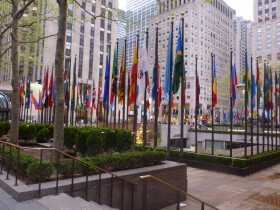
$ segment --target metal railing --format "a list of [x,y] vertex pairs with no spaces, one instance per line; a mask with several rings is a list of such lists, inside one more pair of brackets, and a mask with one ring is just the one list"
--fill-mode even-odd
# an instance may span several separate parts
[[[121,209],[124,209],[124,204],[125,198],[124,194],[125,188],[125,184],[130,184],[130,192],[131,196],[129,209],[134,209],[134,195],[137,185],[141,184],[140,180],[143,180],[143,203],[144,207],[146,206],[147,188],[147,179],[153,180],[160,184],[166,186],[170,189],[176,191],[177,195],[177,209],[180,209],[180,195],[182,194],[191,198],[201,203],[201,210],[204,210],[205,205],[213,209],[218,209],[205,202],[172,185],[160,179],[150,175],[141,176],[136,182],[123,177],[121,177],[116,174],[86,162],[70,155],[57,149],[53,148],[32,148],[19,146],[8,142],[0,141],[0,146],[2,143],[2,148],[0,149],[1,155],[0,159],[1,163],[0,168],[0,174],[3,175],[5,148],[8,147],[8,159],[7,163],[5,167],[6,171],[6,179],[9,179],[10,172],[11,166],[12,152],[12,148],[16,150],[17,152],[15,175],[15,186],[18,186],[19,173],[20,159],[20,155],[21,151],[39,151],[39,160],[41,165],[43,162],[43,158],[44,152],[48,151],[55,152],[56,156],[51,160],[56,162],[56,168],[55,181],[56,183],[55,188],[57,195],[59,192],[59,178],[60,170],[59,166],[60,160],[62,155],[71,159],[71,180],[70,193],[72,197],[74,195],[75,161],[81,163],[86,166],[85,185],[85,200],[88,200],[89,180],[89,169],[94,169],[98,171],[97,198],[95,198],[99,204],[103,204],[101,200],[102,178],[102,174],[106,173],[110,175],[109,204],[110,207],[114,207],[113,206],[114,179],[119,179],[121,184],[121,204],[120,202]],[[41,193],[42,177],[41,170],[39,170],[38,189],[38,196],[41,197]]]

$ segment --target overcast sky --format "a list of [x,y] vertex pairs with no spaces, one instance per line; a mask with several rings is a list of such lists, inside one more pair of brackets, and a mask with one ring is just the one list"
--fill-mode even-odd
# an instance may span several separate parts
[[[249,20],[253,20],[253,0],[224,0],[227,4],[235,10],[236,10],[237,17],[238,16],[242,16],[246,19]],[[126,5],[126,0],[119,0],[119,8],[124,9],[125,9]]]

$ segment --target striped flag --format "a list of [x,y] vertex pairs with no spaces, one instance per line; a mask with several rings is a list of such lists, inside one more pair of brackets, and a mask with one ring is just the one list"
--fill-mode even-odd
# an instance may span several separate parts
[[121,104],[123,103],[125,91],[124,82],[125,84],[125,68],[124,70],[125,64],[124,66],[125,58],[125,48],[123,48],[122,58],[121,60],[120,73],[119,80],[118,97],[118,103]]
[[213,59],[212,74],[213,85],[212,92],[212,103],[214,107],[216,106],[217,102],[217,96],[218,98],[217,91],[217,81],[216,70],[215,57],[215,55]]
[[246,51],[245,60],[245,67],[243,71],[243,82],[245,85],[245,99],[246,101],[245,102],[247,108],[249,101],[248,103],[249,96],[249,92],[251,88],[251,77],[249,71],[249,67],[248,62],[247,53]]

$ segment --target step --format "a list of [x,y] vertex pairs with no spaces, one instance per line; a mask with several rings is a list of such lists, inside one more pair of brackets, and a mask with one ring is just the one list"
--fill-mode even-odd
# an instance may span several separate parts
[[111,210],[113,209],[105,205],[100,205],[91,201],[92,202],[89,202],[79,197],[74,198],[64,193],[62,193],[58,195],[53,195],[42,197],[41,199],[37,199],[36,201],[43,206],[51,210]]

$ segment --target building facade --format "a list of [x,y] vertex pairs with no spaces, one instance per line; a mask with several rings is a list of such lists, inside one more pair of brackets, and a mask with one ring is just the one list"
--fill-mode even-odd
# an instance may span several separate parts
[[261,68],[262,69],[265,60],[269,62],[272,66],[276,68],[280,68],[280,0],[254,0],[254,21],[252,30],[253,38],[252,44],[253,48],[252,50],[254,55],[257,57]]
[[[212,91],[212,76],[211,53],[215,53],[215,59],[218,85],[218,99],[217,110],[221,110],[218,113],[229,107],[229,94],[230,56],[230,48],[234,48],[235,43],[233,25],[233,18],[236,12],[228,6],[224,1],[220,0],[212,1],[212,3],[206,3],[202,1],[170,1],[166,0],[157,5],[157,15],[151,20],[150,27],[150,31],[155,30],[157,20],[159,23],[159,62],[162,80],[164,79],[165,65],[168,37],[171,25],[171,17],[174,16],[174,39],[173,54],[175,55],[176,45],[179,23],[182,17],[180,13],[183,13],[184,21],[184,65],[186,72],[186,99],[187,103],[186,110],[190,117],[193,117],[195,113],[195,56],[198,56],[198,74],[200,82],[200,110],[207,114],[211,108],[212,102],[211,89]],[[150,70],[154,64],[154,47],[155,33],[151,33],[149,49]],[[178,108],[180,97],[180,91],[176,94],[174,103]],[[167,102],[162,98],[165,105]]]

